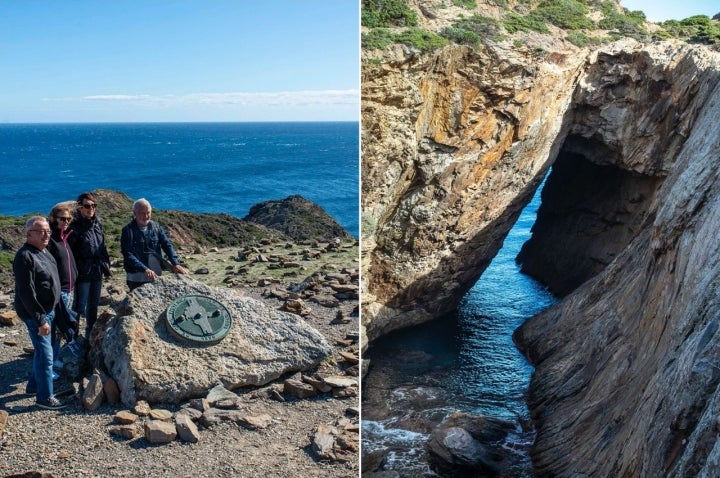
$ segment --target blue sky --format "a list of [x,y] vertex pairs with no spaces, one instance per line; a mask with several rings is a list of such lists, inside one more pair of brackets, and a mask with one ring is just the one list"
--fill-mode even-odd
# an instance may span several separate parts
[[630,10],[640,10],[644,12],[648,20],[656,22],[665,21],[670,19],[681,20],[696,15],[706,15],[712,18],[715,14],[720,13],[720,0],[621,0],[621,5]]
[[0,122],[138,122],[149,121],[357,121],[359,117],[359,0],[62,0],[0,0]]

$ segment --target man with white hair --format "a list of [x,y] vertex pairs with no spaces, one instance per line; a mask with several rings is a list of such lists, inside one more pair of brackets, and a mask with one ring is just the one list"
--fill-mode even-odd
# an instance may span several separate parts
[[[121,250],[124,260],[124,268],[127,274],[127,283],[130,291],[146,283],[156,280],[162,273],[163,265],[174,272],[180,274],[188,274],[187,270],[181,266],[177,255],[170,241],[162,227],[156,222],[151,220],[152,209],[150,204],[146,199],[142,198],[135,201],[133,205],[133,220],[123,227],[121,235]],[[164,251],[167,258],[161,256]]]
[[35,393],[37,406],[47,409],[57,410],[66,407],[54,396],[53,381],[53,354],[51,330],[55,316],[55,307],[61,299],[61,285],[56,262],[51,253],[46,249],[52,232],[46,217],[34,216],[27,220],[25,226],[26,242],[16,253],[13,263],[13,271],[15,279],[15,310],[26,325],[34,348],[32,369],[26,388],[26,393]]

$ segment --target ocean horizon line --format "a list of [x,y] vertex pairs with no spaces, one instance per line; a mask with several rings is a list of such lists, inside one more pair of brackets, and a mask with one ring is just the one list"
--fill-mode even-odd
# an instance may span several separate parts
[[0,126],[5,125],[22,125],[24,126],[31,125],[101,125],[105,124],[112,125],[120,125],[124,124],[141,125],[181,124],[290,124],[301,123],[305,124],[310,123],[318,124],[335,123],[360,123],[359,119],[355,120],[279,120],[275,121],[269,120],[247,121],[248,120],[232,121],[137,121],[77,121],[59,122],[55,121],[21,122],[1,121]]

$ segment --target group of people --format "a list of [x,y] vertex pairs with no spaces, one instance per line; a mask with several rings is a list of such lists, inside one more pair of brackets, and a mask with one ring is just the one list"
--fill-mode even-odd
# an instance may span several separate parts
[[[54,396],[53,380],[58,376],[53,369],[64,365],[60,359],[60,343],[64,336],[72,353],[81,356],[84,352],[75,340],[79,331],[79,322],[70,328],[62,327],[62,318],[74,314],[85,319],[85,337],[89,337],[97,318],[103,280],[111,276],[110,260],[105,241],[105,235],[100,219],[96,216],[97,201],[93,193],[83,193],[74,201],[58,203],[52,209],[48,218],[36,215],[25,222],[26,243],[16,252],[13,264],[15,280],[15,310],[27,327],[34,350],[32,366],[26,387],[26,393],[35,394],[37,406],[48,409],[62,409],[65,405]],[[147,199],[138,199],[133,205],[133,219],[121,230],[121,250],[130,291],[161,276],[164,266],[177,274],[187,274],[163,228],[151,219],[152,209]]]

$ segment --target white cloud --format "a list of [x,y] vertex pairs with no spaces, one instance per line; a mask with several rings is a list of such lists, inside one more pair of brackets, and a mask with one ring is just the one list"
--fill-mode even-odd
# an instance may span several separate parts
[[140,100],[144,99],[149,98],[149,95],[95,95],[93,96],[87,96],[81,99],[86,100],[107,100],[111,101],[128,100]]
[[154,95],[142,94],[138,95],[118,94],[105,94],[80,97],[44,98],[43,101],[82,102],[100,103],[105,102],[126,102],[131,103],[135,106],[161,107],[214,106],[231,106],[235,105],[250,106],[299,106],[316,105],[320,106],[343,105],[359,105],[359,91],[352,89],[348,90],[311,90],[299,91],[267,92],[195,93],[184,95]]

